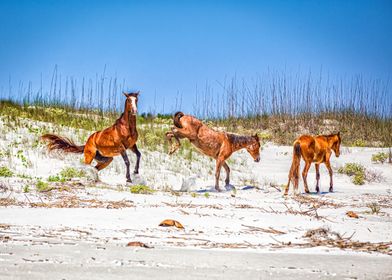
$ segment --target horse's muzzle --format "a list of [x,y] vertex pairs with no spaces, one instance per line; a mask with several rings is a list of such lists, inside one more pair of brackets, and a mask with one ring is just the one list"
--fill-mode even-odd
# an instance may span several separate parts
[[260,157],[256,157],[258,158],[254,159],[255,162],[259,162],[260,161]]

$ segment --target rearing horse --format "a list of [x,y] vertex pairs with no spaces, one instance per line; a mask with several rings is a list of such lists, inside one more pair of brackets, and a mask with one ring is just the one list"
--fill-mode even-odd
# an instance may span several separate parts
[[141,155],[136,144],[138,137],[138,133],[136,127],[136,123],[137,105],[139,92],[133,93],[123,93],[126,97],[124,112],[115,122],[112,126],[100,131],[93,133],[88,139],[85,145],[79,146],[73,143],[70,139],[52,134],[46,134],[42,136],[43,140],[48,142],[48,147],[49,151],[57,150],[61,150],[67,153],[84,153],[84,160],[85,164],[90,164],[94,158],[97,162],[95,168],[99,171],[108,166],[112,161],[114,156],[121,155],[126,165],[126,176],[127,182],[131,182],[130,171],[129,172],[130,163],[126,151],[129,148],[136,154],[137,158],[134,173],[138,174]]
[[333,178],[332,180],[333,172],[330,163],[330,159],[333,150],[336,157],[340,157],[340,148],[341,140],[340,131],[337,134],[313,136],[305,135],[300,136],[293,144],[293,158],[288,181],[284,194],[287,195],[289,190],[290,181],[293,181],[294,188],[294,192],[298,191],[299,175],[300,161],[302,156],[305,162],[305,166],[302,173],[304,184],[305,192],[309,193],[307,181],[307,174],[312,162],[315,162],[316,174],[316,191],[319,192],[319,178],[320,180],[319,165],[324,162],[330,174],[330,185],[329,192],[333,192]]
[[204,154],[213,158],[216,159],[215,186],[216,191],[220,191],[219,186],[219,180],[221,167],[223,166],[226,171],[226,178],[225,182],[228,186],[230,182],[230,169],[226,162],[233,152],[245,148],[253,158],[255,162],[260,162],[260,142],[257,134],[253,136],[243,136],[222,132],[218,132],[205,125],[198,119],[189,115],[185,115],[181,112],[177,112],[173,117],[174,127],[165,135],[171,144],[173,136],[178,144],[174,148],[173,145],[169,153],[170,154],[174,153],[180,146],[180,142],[179,139],[186,138],[199,150]]

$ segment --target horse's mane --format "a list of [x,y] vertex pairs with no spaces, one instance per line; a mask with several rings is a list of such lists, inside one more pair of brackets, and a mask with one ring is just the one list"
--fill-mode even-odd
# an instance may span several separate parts
[[335,136],[339,136],[338,135],[336,132],[335,134],[321,135],[319,135],[325,137],[330,138]]
[[241,135],[230,133],[226,133],[227,137],[229,138],[230,142],[235,143],[247,143],[253,139],[255,138],[252,136]]

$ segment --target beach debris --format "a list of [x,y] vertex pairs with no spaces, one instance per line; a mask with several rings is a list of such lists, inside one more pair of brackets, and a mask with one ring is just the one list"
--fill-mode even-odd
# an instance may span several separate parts
[[130,241],[132,242],[128,242],[126,246],[129,247],[135,247],[150,248],[154,248],[150,246],[149,246],[142,242],[136,241]]
[[165,227],[174,226],[180,229],[184,229],[183,225],[179,222],[175,220],[169,219],[167,219],[163,221],[158,225],[161,226]]
[[347,212],[346,213],[346,214],[348,217],[358,219],[359,218],[358,214],[357,214],[353,211],[349,211]]

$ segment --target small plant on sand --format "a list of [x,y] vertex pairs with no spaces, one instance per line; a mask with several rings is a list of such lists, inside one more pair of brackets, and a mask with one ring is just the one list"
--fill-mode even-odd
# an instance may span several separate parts
[[375,202],[369,204],[368,203],[367,208],[368,206],[371,212],[369,213],[373,214],[377,214],[375,215],[379,214],[381,209],[379,205]]
[[72,167],[66,167],[68,168],[64,168],[59,174],[63,180],[67,181],[73,178],[81,178],[85,176],[85,171],[81,170],[78,170]]
[[352,146],[357,147],[366,147],[366,143],[365,141],[361,139],[359,139],[355,140],[352,144]]
[[197,193],[193,192],[191,193],[191,197],[196,198],[198,196]]
[[26,157],[23,153],[23,150],[18,150],[17,153],[16,157],[22,161],[22,165],[27,168],[27,167],[31,166],[31,163]]
[[29,186],[27,185],[26,184],[23,188],[23,193],[28,193],[30,190]]
[[360,164],[356,163],[346,163],[344,167],[340,167],[338,170],[338,173],[345,174],[351,177],[352,177],[352,182],[357,185],[363,185],[365,182],[366,177],[365,173],[366,171],[365,167]]
[[12,177],[14,173],[7,167],[5,166],[1,166],[0,169],[0,177]]
[[210,196],[211,195],[207,192],[204,193],[205,198],[209,198]]
[[145,185],[134,185],[130,187],[130,192],[136,194],[151,194],[155,192],[154,190],[149,187]]
[[371,160],[373,161],[371,162],[377,163],[381,163],[383,164],[389,157],[389,155],[388,154],[383,152],[378,152],[380,153],[373,154]]
[[41,180],[38,180],[36,184],[36,188],[38,192],[43,192],[50,191],[51,189],[51,188],[48,183]]
[[48,177],[48,182],[64,182],[67,180],[63,177],[58,175],[52,175]]

